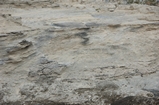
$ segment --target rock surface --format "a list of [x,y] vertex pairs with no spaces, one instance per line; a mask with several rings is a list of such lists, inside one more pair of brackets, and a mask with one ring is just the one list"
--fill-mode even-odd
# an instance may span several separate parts
[[159,7],[153,6],[135,4],[127,5],[123,5],[116,3],[91,2],[91,0],[86,2],[78,0],[78,2],[69,1],[41,0],[38,1],[34,0],[17,1],[9,0],[2,0],[0,7],[0,90],[0,105],[159,105]]

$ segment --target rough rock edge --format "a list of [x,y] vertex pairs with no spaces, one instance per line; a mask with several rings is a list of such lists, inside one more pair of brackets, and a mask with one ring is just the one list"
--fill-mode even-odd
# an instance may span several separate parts
[[[150,98],[138,96],[127,96],[129,97],[122,98],[110,104],[113,105],[159,105],[159,99],[157,98]],[[0,105],[95,105],[91,102],[87,102],[79,104],[72,104],[61,102],[57,102],[46,100],[43,101],[43,100],[39,101],[28,101],[24,102],[20,101],[14,102],[4,102],[0,103]]]

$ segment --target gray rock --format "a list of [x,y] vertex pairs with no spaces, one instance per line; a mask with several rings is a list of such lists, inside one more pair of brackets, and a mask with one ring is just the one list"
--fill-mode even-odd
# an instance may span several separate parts
[[102,91],[107,90],[116,90],[120,87],[119,86],[112,82],[108,81],[104,81],[100,82],[96,84],[96,88],[102,90]]
[[144,104],[151,105],[158,105],[159,103],[158,99],[152,98],[140,97],[131,96],[124,98],[117,101],[111,104],[112,105],[140,105],[138,104],[142,105],[146,105]]
[[126,5],[120,5],[120,1],[86,0],[18,0],[1,0],[0,3],[0,60],[0,105],[53,105],[107,105],[136,105],[140,104],[158,105],[159,69],[159,51],[158,47],[159,43],[159,32],[158,15],[159,8],[156,6],[140,5],[136,4]]

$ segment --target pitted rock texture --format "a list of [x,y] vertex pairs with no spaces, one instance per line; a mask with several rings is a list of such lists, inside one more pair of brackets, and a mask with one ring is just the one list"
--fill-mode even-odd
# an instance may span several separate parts
[[5,1],[1,1],[0,10],[0,91],[0,105],[159,105],[159,91],[159,29],[159,7],[155,6],[141,5],[138,4],[124,5],[114,2],[110,3],[86,1],[71,1],[67,2],[46,0],[36,1],[17,1],[7,0]]

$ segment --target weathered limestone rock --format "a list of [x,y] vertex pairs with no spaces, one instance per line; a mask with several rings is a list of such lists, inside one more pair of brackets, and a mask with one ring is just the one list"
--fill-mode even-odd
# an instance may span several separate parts
[[159,49],[159,29],[159,7],[155,6],[142,5],[138,4],[125,5],[118,3],[121,1],[91,0],[15,0],[2,0],[0,7],[0,87],[0,105],[147,105],[159,105]]

